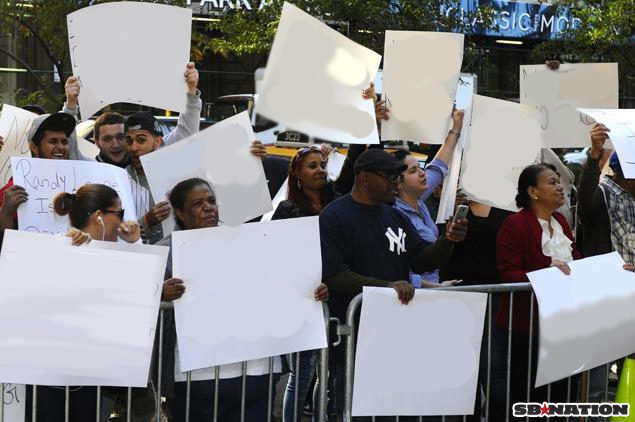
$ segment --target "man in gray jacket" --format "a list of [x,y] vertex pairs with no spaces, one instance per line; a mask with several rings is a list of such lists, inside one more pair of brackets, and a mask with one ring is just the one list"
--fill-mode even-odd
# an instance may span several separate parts
[[[124,135],[126,140],[126,150],[125,161],[131,163],[125,167],[132,179],[149,191],[149,185],[139,159],[143,155],[152,152],[161,147],[175,143],[190,136],[199,131],[202,102],[200,98],[200,92],[197,88],[199,75],[194,63],[190,62],[186,66],[184,75],[187,85],[187,99],[186,110],[179,115],[177,127],[166,136],[162,136],[157,120],[148,112],[140,112],[129,116],[125,123],[117,123],[102,126],[110,130],[100,130],[95,143],[100,149],[100,154],[96,157],[97,161],[110,162],[111,152],[108,148],[110,143],[104,142],[102,135]],[[145,242],[152,244],[159,240],[163,237],[161,222],[170,215],[170,208],[167,201],[162,201],[156,204],[150,193],[148,202],[143,205],[138,204],[137,214],[141,223]],[[80,91],[79,83],[76,77],[71,77],[66,82],[65,89],[67,100],[64,106],[63,110],[76,117],[78,113],[78,98]],[[119,142],[116,138],[111,142]]]

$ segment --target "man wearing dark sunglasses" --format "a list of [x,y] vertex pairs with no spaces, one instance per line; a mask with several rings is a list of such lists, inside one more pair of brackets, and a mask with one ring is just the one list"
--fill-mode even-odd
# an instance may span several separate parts
[[[323,273],[323,281],[329,288],[331,314],[343,321],[351,299],[362,291],[363,286],[393,287],[403,305],[409,303],[414,296],[414,289],[408,280],[410,270],[420,273],[436,269],[451,256],[454,245],[448,238],[442,237],[434,243],[427,242],[420,238],[406,215],[389,205],[395,201],[398,185],[407,166],[391,154],[379,149],[369,149],[358,158],[354,165],[355,181],[351,193],[332,202],[320,215],[320,227]],[[335,347],[333,351],[336,397],[343,397],[344,347]],[[459,220],[450,231],[455,239],[464,239],[467,232],[467,220]]]

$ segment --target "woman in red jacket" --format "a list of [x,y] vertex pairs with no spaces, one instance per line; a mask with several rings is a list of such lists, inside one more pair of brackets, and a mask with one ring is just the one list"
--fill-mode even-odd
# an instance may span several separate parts
[[[553,266],[559,268],[565,275],[570,273],[568,263],[581,257],[576,248],[572,232],[564,216],[555,211],[564,204],[565,196],[556,168],[549,164],[542,163],[529,166],[524,169],[519,177],[516,202],[521,211],[508,217],[503,223],[497,235],[497,264],[502,282],[528,282],[527,273]],[[515,293],[510,335],[507,330],[509,326],[509,295],[503,295],[496,320],[494,343],[501,343],[500,348],[494,345],[497,351],[494,358],[494,380],[500,379],[505,384],[507,367],[506,360],[508,334],[512,337],[510,404],[520,401],[527,401],[527,376],[528,370],[531,297],[529,293]],[[535,384],[538,344],[538,309],[534,301],[531,360],[531,385]],[[567,381],[562,381],[551,385],[551,402],[567,401]],[[541,402],[547,399],[547,386],[531,390],[531,401]],[[575,385],[572,381],[571,398],[575,402]],[[503,404],[506,397],[501,397]]]

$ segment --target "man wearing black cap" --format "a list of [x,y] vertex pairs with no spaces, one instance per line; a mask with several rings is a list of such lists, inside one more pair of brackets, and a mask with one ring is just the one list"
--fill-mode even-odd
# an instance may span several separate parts
[[[388,204],[394,202],[402,172],[406,166],[391,154],[379,149],[369,149],[358,158],[354,166],[355,180],[351,193],[332,202],[320,215],[320,230],[323,270],[322,277],[330,292],[330,306],[331,314],[343,320],[350,300],[362,291],[363,286],[393,287],[401,303],[407,304],[414,297],[414,289],[409,282],[409,270],[420,273],[436,269],[451,256],[454,242],[463,241],[467,232],[467,220],[458,220],[453,226],[451,218],[445,235],[432,245],[420,238],[406,215]],[[335,347],[334,352],[335,369],[336,397],[343,397],[343,347]]]
[[[35,118],[30,126],[28,136],[30,148],[33,158],[60,159],[79,158],[72,156],[78,152],[72,149],[71,136],[75,128],[76,120],[67,113],[43,114]],[[13,184],[12,178],[7,185],[0,189],[0,230],[7,228],[17,228],[17,208],[27,200],[27,194],[23,187]]]
[[591,131],[592,146],[588,153],[588,159],[583,166],[578,189],[579,203],[579,209],[583,232],[581,249],[584,256],[592,256],[617,251],[627,264],[626,268],[632,270],[635,262],[635,179],[625,179],[617,154],[613,153],[609,160],[609,165],[614,173],[613,179],[606,177],[600,179],[601,171],[599,162],[604,150],[603,146],[610,130],[602,124],[596,124]]

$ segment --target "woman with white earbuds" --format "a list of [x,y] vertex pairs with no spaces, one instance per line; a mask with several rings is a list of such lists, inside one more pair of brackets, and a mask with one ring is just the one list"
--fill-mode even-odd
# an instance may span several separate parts
[[[119,196],[115,190],[103,184],[87,184],[80,187],[75,194],[65,193],[58,194],[53,200],[54,212],[59,215],[69,215],[72,227],[66,235],[72,238],[72,245],[80,245],[88,242],[92,239],[115,242],[119,238],[131,243],[140,242],[140,227],[136,221],[123,221],[124,213]],[[65,387],[47,386],[37,386],[37,409],[38,421],[53,422],[61,422],[65,420],[65,401],[66,391]],[[97,410],[97,387],[70,387],[69,411],[70,421],[94,421]],[[107,422],[116,398],[116,390],[111,390],[105,387],[101,391],[101,413],[98,421]],[[31,406],[32,400],[32,388],[27,388],[26,402]],[[27,412],[27,422],[30,421],[30,412]]]
[[56,196],[53,201],[53,207],[56,214],[61,215],[69,215],[72,227],[66,235],[72,237],[74,245],[86,243],[92,239],[107,241],[115,241],[119,238],[133,244],[140,240],[140,227],[136,221],[124,221],[124,211],[121,205],[121,201],[116,191],[108,186],[100,184],[86,184],[79,188],[75,194],[61,193]]

